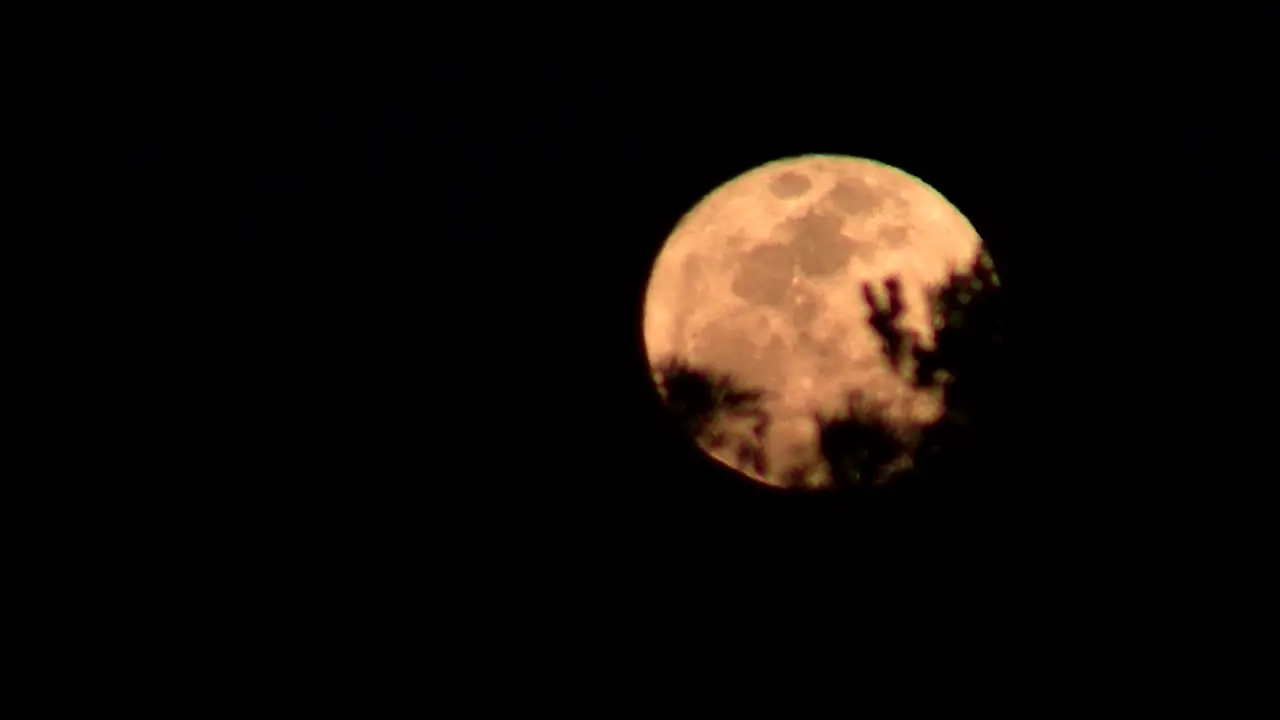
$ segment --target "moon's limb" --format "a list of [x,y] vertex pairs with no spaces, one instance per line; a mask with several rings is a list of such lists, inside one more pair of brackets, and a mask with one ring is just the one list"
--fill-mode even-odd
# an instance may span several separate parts
[[[760,471],[755,458],[745,464],[734,450],[707,449],[723,461],[760,481],[784,486],[797,465],[821,463],[815,439],[814,413],[832,415],[843,409],[850,391],[863,394],[884,422],[907,437],[942,410],[939,395],[916,387],[886,361],[860,292],[863,281],[878,284],[892,275],[902,279],[905,323],[929,347],[933,339],[933,315],[927,304],[928,290],[945,282],[950,271],[975,259],[981,242],[967,221],[933,189],[901,171],[865,159],[807,156],[772,163],[725,183],[684,216],[656,260],[645,305],[645,340],[651,363],[670,354],[727,374],[768,392],[765,407],[771,420],[762,440],[766,471]],[[736,447],[751,441],[751,428],[727,423],[719,442]],[[810,483],[821,481],[824,470],[806,471]]]

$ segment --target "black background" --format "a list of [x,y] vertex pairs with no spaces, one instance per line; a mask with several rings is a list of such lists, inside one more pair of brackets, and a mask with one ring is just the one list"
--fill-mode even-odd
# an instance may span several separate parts
[[[1266,292],[1250,278],[1265,255],[1263,183],[1275,159],[1264,48],[1240,33],[1251,23],[1081,35],[1082,28],[939,20],[927,32],[810,40],[808,31],[611,23],[598,33],[547,17],[509,20],[502,29],[413,14],[350,26],[311,27],[220,51],[189,75],[150,66],[123,106],[131,127],[129,179],[148,189],[139,209],[153,227],[201,224],[201,266],[227,269],[208,308],[214,394],[212,449],[174,460],[179,474],[215,471],[216,502],[234,527],[289,568],[328,568],[420,580],[449,568],[543,590],[617,583],[673,588],[723,568],[850,567],[885,557],[994,559],[1001,568],[1037,568],[1062,557],[1180,559],[1203,539],[1256,526],[1257,468],[1242,454],[1260,382],[1236,361],[1247,344],[1267,342],[1243,320]],[[760,163],[805,152],[870,156],[927,180],[972,220],[993,255],[1009,298],[1010,372],[990,393],[999,420],[988,430],[989,472],[959,474],[945,494],[868,506],[764,491],[705,461],[663,421],[647,374],[639,324],[648,266],[677,219],[712,188]]]

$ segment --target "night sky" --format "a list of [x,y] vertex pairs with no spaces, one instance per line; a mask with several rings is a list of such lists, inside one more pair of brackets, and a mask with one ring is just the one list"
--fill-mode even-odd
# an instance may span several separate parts
[[[263,407],[242,407],[227,444],[252,443],[257,461],[238,465],[233,505],[312,562],[355,568],[456,567],[511,573],[535,583],[700,574],[705,567],[751,566],[763,558],[847,558],[910,547],[920,553],[994,553],[1012,562],[1160,537],[1189,546],[1209,522],[1231,526],[1252,472],[1231,448],[1252,421],[1205,422],[1250,413],[1251,373],[1232,369],[1237,344],[1265,341],[1242,333],[1237,308],[1263,287],[1224,278],[1259,272],[1250,256],[1264,239],[1262,177],[1277,159],[1261,52],[1242,40],[1229,57],[1170,42],[1158,51],[1116,38],[1105,45],[1045,47],[1027,38],[1013,48],[938,47],[857,74],[841,68],[888,51],[798,45],[815,68],[799,74],[745,38],[696,43],[678,33],[585,39],[512,31],[466,43],[416,39],[408,16],[386,32],[353,39],[333,31],[260,45],[254,54],[201,68],[210,90],[194,116],[177,113],[159,95],[136,104],[133,178],[149,182],[148,209],[178,197],[165,172],[200,157],[202,221],[230,240],[209,250],[235,270],[223,287],[238,364]],[[694,452],[660,413],[641,348],[641,305],[649,264],[678,218],[716,185],[769,160],[810,152],[864,156],[904,169],[934,186],[972,221],[995,260],[1009,304],[1007,372],[985,392],[993,420],[982,432],[982,467],[970,461],[938,491],[865,503],[785,496],[746,484]]]

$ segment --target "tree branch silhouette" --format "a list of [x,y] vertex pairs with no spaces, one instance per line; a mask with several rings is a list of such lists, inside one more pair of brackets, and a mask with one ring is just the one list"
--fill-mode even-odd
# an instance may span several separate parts
[[883,484],[912,449],[906,440],[889,429],[888,425],[878,420],[880,412],[863,393],[851,393],[847,399],[846,408],[839,415],[816,418],[819,428],[819,451],[830,467],[833,488],[838,491],[871,488]]
[[[1004,308],[998,277],[985,251],[968,267],[956,270],[928,297],[935,330],[933,348],[925,348],[917,334],[903,324],[902,282],[894,276],[885,280],[883,298],[870,283],[863,283],[862,296],[870,311],[869,323],[883,341],[885,357],[897,372],[909,376],[915,386],[940,392],[945,400],[943,416],[936,422],[915,431],[894,430],[884,419],[887,411],[862,392],[850,394],[842,411],[831,415],[817,415],[819,454],[830,468],[831,488],[838,492],[876,492],[903,485],[919,487],[961,464],[975,428],[983,424],[982,394],[1000,370],[993,356],[1003,341]],[[691,365],[675,356],[654,365],[658,388],[668,409],[689,436],[704,447],[763,477],[769,469],[763,447],[771,418],[764,407],[767,391],[742,386],[733,375]],[[807,489],[817,467],[789,467],[778,473],[785,485]],[[735,427],[748,432],[729,432]]]
[[862,284],[863,297],[871,313],[869,323],[882,339],[887,360],[898,373],[910,373],[914,386],[938,390],[945,400],[943,417],[922,429],[918,438],[902,438],[889,430],[863,396],[851,395],[847,409],[838,415],[818,418],[821,453],[830,466],[836,490],[880,485],[891,480],[919,484],[954,466],[965,448],[972,443],[974,429],[982,425],[981,394],[999,370],[994,355],[1003,343],[1004,308],[999,280],[990,257],[983,251],[969,267],[952,271],[947,282],[932,292],[929,300],[935,332],[934,348],[924,348],[919,337],[902,323],[903,306],[901,281],[893,276],[883,283],[887,299],[882,300],[869,283]]
[[[771,419],[762,406],[767,394],[764,390],[744,387],[731,375],[691,365],[677,358],[668,358],[655,366],[658,387],[668,407],[687,434],[708,448],[729,454],[743,467],[752,469],[761,476],[767,471],[767,460],[763,448],[763,442]],[[731,437],[724,429],[725,421],[745,422],[750,427],[747,437]]]

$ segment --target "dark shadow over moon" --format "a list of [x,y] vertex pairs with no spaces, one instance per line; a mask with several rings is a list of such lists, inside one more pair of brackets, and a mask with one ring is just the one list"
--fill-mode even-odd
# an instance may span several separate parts
[[883,195],[863,180],[856,178],[845,178],[840,180],[828,194],[827,199],[840,211],[850,215],[860,215],[868,213],[876,209],[884,199]]
[[802,195],[812,187],[812,183],[807,177],[795,172],[787,171],[775,178],[769,185],[770,192],[776,197],[783,199],[792,198]]

